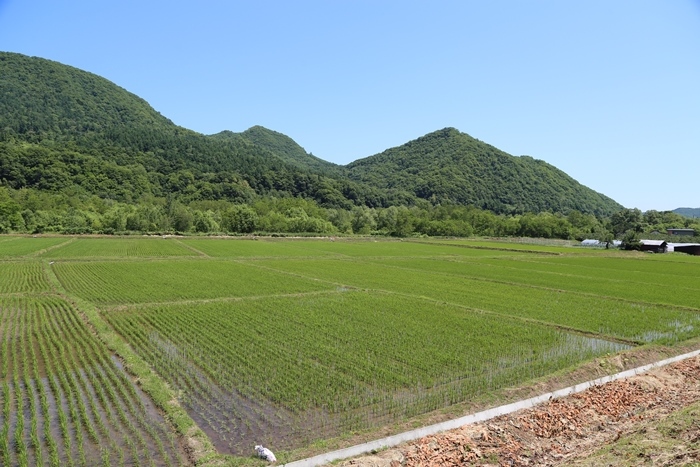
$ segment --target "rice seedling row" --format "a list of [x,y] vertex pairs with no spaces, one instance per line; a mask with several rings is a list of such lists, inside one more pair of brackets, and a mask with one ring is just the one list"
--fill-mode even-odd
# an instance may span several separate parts
[[[117,387],[123,404],[125,400],[129,410],[127,412],[133,420],[135,419],[140,428],[146,431],[167,465],[170,463],[161,440],[170,438],[169,433],[163,430],[156,432],[151,424],[145,418],[146,409],[141,398],[122,372],[107,372],[108,381],[101,382],[101,385],[107,384],[110,388]],[[108,368],[110,364],[107,355],[103,352],[97,352],[96,346],[94,341],[90,341],[85,344],[92,346],[99,358],[97,368],[101,369]],[[140,434],[136,434],[136,438],[141,440]],[[75,320],[75,314],[71,317]],[[129,422],[130,427],[133,424]],[[145,446],[143,442],[140,443]]]
[[0,447],[10,446],[11,450],[2,452],[3,465],[166,465],[179,465],[183,459],[181,451],[175,445],[168,427],[153,408],[149,409],[127,376],[115,366],[106,350],[87,331],[74,309],[61,299],[48,296],[39,298],[0,297],[0,322],[7,323],[0,335],[8,352],[3,352],[2,377],[3,408]]
[[[566,265],[575,270],[591,268],[598,272],[602,270],[613,277],[619,272],[625,273],[632,272],[646,273],[654,275],[669,275],[677,279],[691,279],[697,272],[699,261],[697,257],[684,255],[689,262],[673,262],[657,261],[664,255],[659,255],[628,258],[618,256],[614,257],[586,256],[580,255],[575,257],[567,256],[527,258],[518,258],[522,260],[534,261],[558,265]],[[676,260],[681,258],[675,256]]]
[[81,237],[68,244],[44,253],[41,257],[55,259],[78,258],[98,258],[102,257],[121,258],[130,258],[134,257],[143,258],[198,256],[195,252],[187,248],[174,239],[152,238],[99,238]]
[[[100,440],[95,429],[92,426],[93,421],[99,426],[104,424],[101,419],[101,415],[94,404],[90,404],[91,412],[91,417],[88,413],[84,403],[85,395],[91,392],[81,376],[82,371],[81,368],[90,368],[94,366],[94,362],[86,362],[82,352],[76,355],[75,365],[63,364],[62,373],[59,378],[60,383],[64,393],[81,395],[77,398],[78,411],[71,407],[71,416],[84,426],[90,440],[97,444],[106,442],[109,438],[104,438]],[[63,357],[65,350],[60,344],[56,346],[59,353],[59,358]],[[72,361],[71,360],[61,358],[61,362]],[[107,430],[100,430],[104,436]],[[72,402],[69,400],[69,408]]]
[[44,250],[61,244],[68,241],[65,237],[9,237],[0,242],[0,258],[15,258],[33,255],[40,253]]
[[[165,460],[166,465],[170,465],[169,458],[164,449],[162,442],[162,438],[167,437],[169,433],[167,430],[156,431],[151,423],[147,421],[145,416],[146,410],[142,398],[138,395],[134,386],[127,378],[123,372],[107,372],[108,377],[113,376],[110,380],[111,387],[117,387],[122,401],[126,402],[130,413],[143,431],[144,429],[157,448],[161,458]],[[81,337],[73,336],[77,341],[81,341],[83,347],[91,348],[96,358],[94,362],[87,362],[80,360],[83,368],[97,366],[102,369],[109,365],[108,357],[104,351],[100,350],[93,339],[86,340],[84,333]],[[67,329],[74,334],[74,329],[79,325],[76,314],[65,315],[70,319]]]
[[626,300],[680,306],[700,309],[700,295],[691,283],[685,283],[685,287],[668,279],[660,283],[657,277],[639,277],[633,281],[607,274],[597,274],[585,270],[572,268],[565,273],[558,273],[535,263],[515,261],[504,262],[495,260],[485,260],[477,262],[467,262],[455,263],[435,261],[415,260],[406,261],[388,260],[383,263],[401,264],[405,267],[412,267],[420,271],[433,271],[437,272],[448,271],[465,277],[495,280],[510,283],[528,285],[586,293],[603,297],[613,297]]
[[[475,314],[444,305],[418,304],[393,295],[345,292],[341,294],[299,299],[258,299],[232,304],[212,303],[191,307],[173,305],[107,313],[107,318],[128,341],[135,341],[153,368],[176,368],[163,371],[162,377],[177,384],[182,380],[170,377],[174,372],[187,373],[188,364],[207,375],[200,383],[216,385],[215,389],[206,391],[214,397],[235,392],[260,407],[274,407],[279,425],[267,428],[280,436],[279,443],[294,443],[289,439],[304,433],[314,414],[322,413],[326,430],[338,432],[394,418],[440,408],[485,390],[502,387],[620,347],[612,343],[587,344],[588,339],[537,326],[527,325]],[[276,417],[260,413],[254,423],[272,424]],[[185,392],[199,389],[193,384],[181,388]],[[482,340],[497,342],[495,346],[486,345]],[[252,333],[249,325],[255,323]]]
[[[673,343],[700,335],[700,315],[693,311],[646,303],[634,303],[587,294],[573,293],[532,286],[525,284],[496,282],[493,277],[476,276],[484,269],[458,262],[410,259],[412,260],[385,260],[383,264],[332,260],[298,261],[262,261],[267,267],[344,284],[354,287],[395,292],[412,296],[418,299],[425,298],[490,312],[548,323],[602,336],[638,342],[656,342]],[[473,272],[473,276],[465,275],[464,270]]]
[[[50,396],[39,372],[40,364],[34,344],[29,347],[32,361],[31,365],[33,381],[38,390],[41,410],[43,431],[43,438],[46,446],[48,457],[48,462],[52,467],[60,465],[60,456],[59,458],[57,443],[51,434],[49,398]],[[34,331],[41,329],[43,333],[38,313],[31,313],[32,321],[30,325]],[[45,361],[42,367],[45,368]]]
[[225,261],[147,261],[143,262],[96,262],[56,263],[52,266],[57,276],[66,290],[94,303],[106,305],[231,297],[317,291],[331,289],[330,285],[315,281],[255,268],[248,265]]
[[0,262],[0,294],[44,292],[50,291],[50,286],[39,263],[35,262]]
[[[136,350],[150,362],[158,362],[158,373],[177,390],[183,393],[181,401],[206,432],[224,433],[221,440],[225,445],[224,451],[235,452],[242,452],[249,448],[236,438],[244,437],[244,433],[251,433],[247,438],[258,439],[262,429],[256,415],[247,413],[252,401],[242,401],[240,396],[232,392],[225,393],[193,363],[184,356],[185,353],[171,346],[163,345],[164,341],[152,332],[147,337],[141,327],[127,319],[116,324],[115,328],[122,334],[130,336],[130,341]],[[226,433],[236,433],[236,436],[226,437]],[[156,345],[148,345],[155,341]]]
[[[557,274],[579,277],[594,278],[613,281],[623,281],[640,284],[657,284],[662,286],[671,287],[691,288],[696,286],[698,280],[691,275],[694,269],[691,264],[679,266],[673,273],[665,273],[661,270],[654,270],[650,268],[637,268],[637,264],[646,264],[642,261],[626,260],[618,258],[597,258],[597,263],[591,263],[587,261],[580,261],[591,259],[582,257],[572,258],[555,258],[551,260],[544,258],[533,259],[520,257],[515,260],[508,261],[507,267],[516,269],[520,269],[534,273]],[[488,264],[499,267],[504,267],[503,261],[493,260],[481,260],[479,264]]]

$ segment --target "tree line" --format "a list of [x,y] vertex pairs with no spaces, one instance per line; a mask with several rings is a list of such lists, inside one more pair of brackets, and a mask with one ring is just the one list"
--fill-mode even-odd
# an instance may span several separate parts
[[186,203],[171,195],[164,197],[144,196],[135,203],[127,203],[77,191],[74,186],[55,194],[33,189],[0,187],[0,233],[119,234],[259,234],[376,235],[399,237],[420,236],[494,236],[503,237],[514,236],[577,240],[592,238],[604,241],[626,237],[630,241],[647,232],[665,232],[667,228],[695,228],[700,233],[700,222],[671,212],[650,211],[643,213],[636,209],[624,209],[606,219],[572,210],[568,215],[546,212],[512,215],[498,214],[471,206],[448,204],[436,205],[426,202],[419,205],[382,207],[354,206],[348,209],[323,207],[316,200],[293,197],[256,197],[244,203],[225,200],[193,200]]

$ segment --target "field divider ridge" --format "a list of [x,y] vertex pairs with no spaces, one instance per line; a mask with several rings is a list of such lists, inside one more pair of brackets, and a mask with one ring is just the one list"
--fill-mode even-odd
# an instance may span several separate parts
[[425,245],[442,246],[448,246],[458,248],[463,248],[481,250],[485,250],[502,251],[518,253],[537,254],[553,256],[563,256],[563,253],[540,250],[519,249],[502,247],[502,248],[490,246],[469,245],[465,244],[463,245],[451,243],[439,243],[427,241],[415,240],[404,240],[407,242]]
[[76,241],[76,237],[73,237],[68,240],[59,244],[48,247],[34,252],[30,255],[27,256],[29,256],[38,257],[52,250],[60,248],[70,244]]
[[[344,283],[322,279],[318,277],[283,270],[272,267],[259,264],[255,261],[243,260],[236,259],[234,262],[257,268],[275,272],[275,273],[282,274],[314,281],[330,284],[338,287],[359,289],[364,289],[363,287],[359,287]],[[339,261],[351,261],[356,262],[355,260],[349,259],[342,259]],[[332,259],[333,260],[338,261],[337,257]]]
[[202,257],[209,258],[210,256],[204,252],[200,250],[199,250],[194,247],[183,242],[179,239],[174,239],[174,242],[179,245],[191,251],[196,253],[200,256]]
[[[156,302],[132,303],[121,305],[111,305],[99,307],[101,311],[110,312],[116,312],[144,308],[171,305],[194,305],[212,303],[239,302],[250,300],[260,300],[270,298],[278,298],[301,297],[321,295],[332,295],[342,292],[338,290],[317,290],[319,291],[299,292],[295,292],[276,294],[249,296],[206,298],[198,299],[190,299]],[[346,290],[361,290],[358,288],[346,286]]]

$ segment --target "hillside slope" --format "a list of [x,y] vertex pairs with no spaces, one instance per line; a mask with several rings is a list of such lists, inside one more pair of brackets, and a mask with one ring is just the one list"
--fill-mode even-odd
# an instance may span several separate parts
[[527,157],[514,157],[451,128],[432,133],[398,147],[342,167],[313,156],[287,136],[257,125],[239,134],[228,131],[206,136],[176,125],[153,109],[145,100],[96,75],[49,60],[0,51],[0,182],[13,189],[30,188],[53,193],[65,191],[132,203],[148,197],[171,197],[186,203],[199,200],[223,200],[245,203],[262,196],[310,198],[323,207],[349,209],[355,206],[381,207],[418,204],[421,198],[430,202],[470,205],[504,214],[547,211],[566,213],[574,209],[585,213],[607,215],[621,208],[616,202],[583,186],[553,166]]
[[0,130],[4,136],[14,135],[30,140],[49,137],[63,139],[68,136],[77,137],[92,133],[102,133],[125,127],[141,127],[155,129],[175,128],[174,124],[154,110],[146,101],[99,76],[53,61],[17,54],[0,52]]
[[584,186],[550,164],[526,156],[514,157],[453,128],[445,128],[376,155],[348,164],[349,174],[352,179],[383,188],[402,187],[418,197],[438,202],[448,201],[459,204],[468,204],[502,213],[514,213],[550,211],[567,213],[571,210],[606,215],[621,209],[620,205],[611,199]]
[[356,205],[382,206],[392,202],[384,190],[376,190],[345,178],[312,170],[283,151],[254,137],[265,133],[264,129],[221,137],[206,136],[176,125],[158,113],[142,99],[99,76],[48,60],[0,51],[0,181],[12,188],[32,188],[53,192],[69,189],[106,198],[129,202],[151,195],[162,197],[171,194],[181,200],[220,199],[241,202],[269,194],[310,198],[327,207],[349,208]]
[[683,216],[692,218],[696,218],[700,217],[700,208],[695,208],[681,207],[683,208],[678,208],[673,210],[672,212],[676,213]]
[[342,174],[343,167],[317,157],[312,154],[307,152],[291,138],[281,133],[259,126],[253,126],[239,135],[256,145],[266,149],[278,156],[285,162],[298,168],[311,170],[323,173],[329,173],[337,175]]

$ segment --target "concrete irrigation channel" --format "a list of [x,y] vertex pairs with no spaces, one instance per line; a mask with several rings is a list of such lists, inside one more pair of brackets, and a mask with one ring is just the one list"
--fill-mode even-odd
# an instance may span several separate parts
[[349,458],[396,446],[400,444],[461,427],[465,425],[486,421],[499,416],[534,407],[550,400],[568,396],[584,391],[592,387],[602,385],[617,380],[629,378],[664,366],[700,355],[700,349],[692,352],[659,361],[615,374],[596,379],[527,399],[493,408],[455,419],[401,433],[380,439],[285,464],[288,467],[314,467]]

